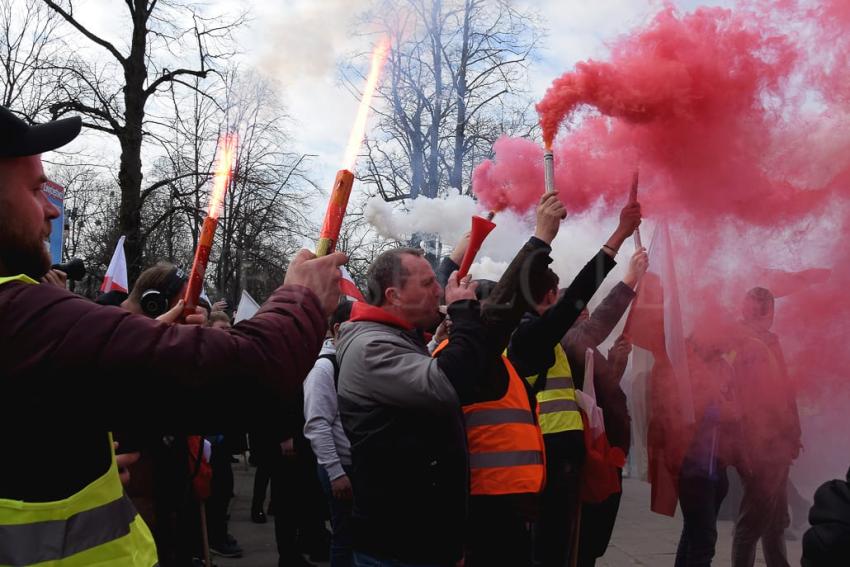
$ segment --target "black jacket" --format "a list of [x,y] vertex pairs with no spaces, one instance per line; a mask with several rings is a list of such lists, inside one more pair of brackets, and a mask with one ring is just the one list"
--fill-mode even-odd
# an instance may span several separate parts
[[583,390],[585,381],[584,368],[587,348],[592,348],[594,353],[594,381],[597,403],[603,410],[606,434],[611,446],[619,447],[628,453],[630,442],[630,417],[628,413],[626,396],[620,386],[620,376],[613,376],[613,370],[609,362],[597,348],[610,334],[621,318],[635,296],[635,292],[625,283],[619,282],[596,308],[587,320],[574,324],[566,334],[561,342],[569,361],[576,387]]
[[[520,376],[527,377],[536,376],[548,370],[555,362],[555,348],[576,320],[610,271],[617,263],[601,249],[583,268],[561,295],[558,301],[541,315],[529,312],[512,336],[508,349],[508,356]],[[567,431],[554,434],[544,435],[548,459],[564,459],[574,464],[583,462],[585,450],[583,435],[580,431]]]
[[845,480],[833,480],[823,484],[815,493],[814,504],[809,514],[810,529],[804,534],[802,563],[803,567],[836,567],[850,565],[850,469]]

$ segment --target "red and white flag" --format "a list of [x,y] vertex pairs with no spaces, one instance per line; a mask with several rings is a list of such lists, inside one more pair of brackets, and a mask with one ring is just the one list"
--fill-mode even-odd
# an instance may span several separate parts
[[694,407],[673,250],[666,223],[660,223],[655,232],[649,250],[649,267],[639,286],[638,292],[629,314],[624,332],[636,347],[650,351],[655,358],[648,386],[650,393],[648,404],[649,422],[647,434],[648,474],[652,487],[651,508],[654,512],[674,516],[678,497],[678,476],[681,460],[688,443],[694,421]]
[[106,272],[104,279],[100,288],[100,292],[104,293],[112,291],[119,291],[127,294],[129,290],[126,261],[124,249],[125,236],[121,236],[119,240]]
[[350,301],[361,301],[365,302],[365,299],[347,269],[343,266],[340,267],[342,276],[339,285],[341,293],[347,297]]
[[626,458],[622,448],[610,446],[605,430],[603,409],[597,405],[594,380],[594,349],[587,348],[585,357],[584,384],[582,390],[576,390],[576,401],[582,411],[586,452],[580,482],[580,494],[582,502],[598,503],[621,491],[619,470],[624,467]]

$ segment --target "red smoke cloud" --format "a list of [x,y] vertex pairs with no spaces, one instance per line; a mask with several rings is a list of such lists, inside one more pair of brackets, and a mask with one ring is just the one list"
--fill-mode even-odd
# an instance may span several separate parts
[[[556,183],[569,210],[584,210],[601,197],[609,204],[623,203],[635,166],[641,171],[642,202],[657,213],[698,209],[702,215],[731,215],[765,225],[790,212],[813,211],[824,197],[790,182],[793,172],[778,171],[774,162],[784,149],[785,126],[780,107],[790,96],[785,88],[799,57],[794,45],[777,30],[753,29],[751,18],[725,9],[700,9],[681,18],[671,7],[658,14],[647,28],[614,44],[609,62],[587,61],[556,80],[538,105],[545,141],[553,141],[558,125],[580,105],[592,105],[603,115],[586,118],[579,127],[567,133],[555,147]],[[480,165],[473,178],[474,191],[486,206],[506,205],[522,213],[542,194],[539,154],[526,142],[500,140],[495,147],[495,162]]]
[[[829,280],[815,283],[777,301],[775,328],[785,349],[792,378],[798,389],[809,454],[822,457],[849,443],[836,437],[823,441],[820,454],[806,435],[806,420],[812,420],[811,430],[839,431],[850,422],[835,400],[849,400],[850,337],[850,249],[846,245],[850,228],[850,1],[838,0],[803,4],[754,0],[738,9],[701,8],[681,16],[673,7],[663,10],[644,28],[614,42],[608,61],[585,61],[555,80],[537,107],[544,140],[555,152],[556,186],[569,212],[582,212],[600,201],[612,213],[626,202],[633,171],[639,167],[641,183],[639,195],[647,219],[666,218],[671,224],[683,305],[691,329],[708,336],[724,334],[740,317],[740,303],[746,290],[757,285],[780,287],[768,267],[796,273],[812,267],[831,270]],[[502,138],[494,146],[494,158],[479,165],[473,175],[473,191],[485,207],[529,211],[543,192],[543,147],[531,140]],[[555,140],[561,123],[572,124]]]

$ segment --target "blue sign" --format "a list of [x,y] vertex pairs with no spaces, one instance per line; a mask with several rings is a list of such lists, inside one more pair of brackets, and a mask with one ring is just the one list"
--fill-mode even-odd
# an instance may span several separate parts
[[64,231],[64,188],[52,182],[48,181],[44,185],[43,189],[48,199],[59,211],[59,216],[51,222],[51,232],[49,246],[53,264],[57,264],[62,262],[63,241]]

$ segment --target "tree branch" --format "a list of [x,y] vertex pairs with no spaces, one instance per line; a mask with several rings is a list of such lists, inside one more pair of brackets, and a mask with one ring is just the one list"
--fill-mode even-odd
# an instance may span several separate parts
[[173,71],[167,71],[151,83],[148,88],[144,91],[144,95],[146,98],[152,95],[161,84],[172,81],[179,76],[189,75],[204,79],[207,75],[208,71],[204,70],[199,71],[195,70],[181,68]]
[[52,0],[43,0],[47,6],[59,14],[69,23],[73,26],[85,36],[92,41],[108,50],[123,66],[126,61],[125,57],[109,42],[95,35],[74,18],[71,14],[67,12],[58,5]]

